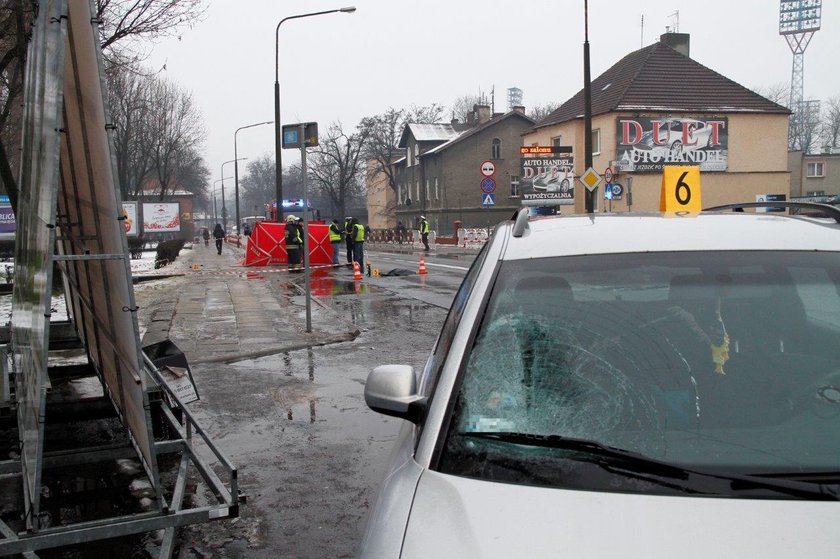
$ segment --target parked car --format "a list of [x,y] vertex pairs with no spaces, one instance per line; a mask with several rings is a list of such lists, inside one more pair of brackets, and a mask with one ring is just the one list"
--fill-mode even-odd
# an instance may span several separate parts
[[680,216],[628,214],[529,218],[526,210],[499,226],[466,275],[422,373],[407,365],[383,365],[370,372],[365,389],[366,402],[376,411],[407,420],[368,523],[360,556],[381,558],[510,557],[839,557],[840,541],[834,534],[840,507],[840,210],[831,218],[744,212],[722,211]]

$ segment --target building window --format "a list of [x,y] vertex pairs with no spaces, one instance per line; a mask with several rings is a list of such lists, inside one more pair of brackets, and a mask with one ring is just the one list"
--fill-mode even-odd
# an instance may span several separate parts
[[420,181],[416,179],[415,184],[415,200],[419,201],[421,200],[420,193]]
[[825,177],[825,163],[822,161],[815,162],[807,162],[806,177],[810,178]]
[[492,140],[491,151],[491,159],[501,159],[501,141],[499,138],[495,138]]
[[439,184],[438,179],[439,178],[435,177],[434,182],[435,196],[435,200],[439,200],[440,199],[439,190]]
[[551,139],[551,145],[554,146],[559,146],[563,145],[562,142],[562,136],[556,136]]
[[596,155],[600,154],[601,150],[600,133],[600,129],[593,129],[591,133],[592,145],[592,154]]
[[397,206],[401,206],[404,200],[403,196],[403,192],[402,185],[398,185],[397,188]]
[[519,197],[519,183],[520,177],[515,175],[511,175],[510,180],[510,197]]
[[419,164],[419,145],[415,143],[414,148],[414,157],[415,163]]
[[430,199],[430,196],[429,179],[426,179],[425,188],[425,196],[427,201],[431,200]]

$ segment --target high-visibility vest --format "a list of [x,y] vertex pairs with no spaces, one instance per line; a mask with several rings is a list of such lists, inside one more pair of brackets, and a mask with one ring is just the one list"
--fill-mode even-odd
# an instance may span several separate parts
[[427,221],[424,220],[420,222],[420,234],[424,234],[429,232],[429,226]]
[[365,230],[363,224],[356,224],[355,229],[354,242],[365,242]]
[[330,242],[339,242],[341,239],[341,232],[337,224],[332,223],[329,228],[329,238]]
[[287,245],[291,244],[296,246],[294,247],[297,248],[297,245],[302,245],[303,243],[301,232],[301,228],[295,224],[291,225],[287,225],[287,232],[290,227],[294,227],[294,238],[290,241],[287,236]]

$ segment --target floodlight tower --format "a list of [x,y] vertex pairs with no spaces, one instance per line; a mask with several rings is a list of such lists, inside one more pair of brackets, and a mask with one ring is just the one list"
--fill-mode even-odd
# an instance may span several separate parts
[[508,111],[513,110],[514,107],[521,106],[523,97],[523,91],[517,87],[507,88],[508,97],[507,101],[508,107],[507,106]]
[[793,54],[793,61],[790,91],[790,108],[793,112],[789,122],[789,149],[807,149],[808,146],[801,146],[802,129],[811,119],[811,115],[806,112],[806,104],[804,100],[804,52],[815,32],[820,29],[822,0],[780,0],[779,34],[784,36]]

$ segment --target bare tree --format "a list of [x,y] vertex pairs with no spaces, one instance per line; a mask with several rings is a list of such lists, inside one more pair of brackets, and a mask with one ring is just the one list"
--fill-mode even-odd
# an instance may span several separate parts
[[123,199],[136,199],[142,191],[143,183],[151,171],[151,161],[149,147],[149,121],[151,117],[150,92],[151,80],[142,73],[135,65],[111,67],[107,73],[109,86],[109,101],[114,127],[114,147],[118,178],[122,192]]
[[107,49],[116,43],[130,37],[151,40],[176,34],[184,27],[191,27],[202,18],[206,9],[203,0],[96,0],[96,18],[101,21],[102,48]]
[[760,95],[773,102],[786,107],[790,104],[790,84],[787,82],[778,82],[768,86],[755,88],[754,91]]
[[183,90],[171,81],[156,77],[149,86],[149,105],[155,109],[150,113],[148,135],[148,145],[151,168],[151,177],[156,181],[160,199],[164,199],[169,191],[176,188],[179,174],[185,167],[191,164],[197,150],[203,143],[205,133],[201,116],[189,92]]
[[[258,158],[250,160],[247,164],[245,177],[240,178],[241,200],[241,205],[245,213],[249,213],[254,209],[259,216],[264,213],[267,204],[271,204],[276,197],[275,168],[275,161],[273,155],[266,154]],[[302,185],[300,167],[295,164],[283,170],[283,178],[284,194],[291,198],[302,197]]]
[[340,122],[334,122],[330,126],[326,135],[321,137],[319,148],[313,151],[310,159],[309,174],[318,190],[328,199],[332,207],[333,215],[346,215],[347,203],[355,196],[361,193],[363,189],[359,176],[361,171],[362,151],[366,138],[363,130],[355,134],[346,134]]
[[[0,0],[0,180],[12,203],[12,207],[16,209],[18,188],[15,174],[22,116],[20,112],[21,98],[23,91],[23,70],[26,60],[26,53],[32,25],[37,14],[39,2],[32,0]],[[162,36],[171,35],[201,19],[205,9],[203,0],[96,0],[96,17],[100,20],[102,32],[100,37],[107,61],[138,59],[140,54],[120,55],[117,50],[117,44],[129,50],[141,40],[152,41]]]
[[17,151],[15,147],[20,145],[21,96],[23,92],[24,70],[27,46],[31,33],[31,27],[37,13],[38,1],[2,0],[0,4],[0,184],[9,196],[12,208],[17,208],[17,180],[15,174],[17,159]]
[[389,184],[393,189],[396,185],[392,163],[403,155],[403,150],[397,147],[402,133],[406,125],[411,122],[422,123],[432,123],[440,119],[444,107],[435,104],[424,106],[413,106],[408,109],[396,109],[392,107],[388,109],[383,113],[362,119],[359,128],[361,135],[366,139],[363,151],[364,159],[375,162],[368,167],[368,178],[370,179],[379,174],[384,174],[387,178]]
[[834,96],[826,101],[823,108],[822,129],[821,140],[822,138],[822,146],[832,148],[840,147],[840,96]]
[[556,103],[548,103],[544,105],[536,105],[528,111],[528,116],[534,120],[534,121],[539,122],[545,118],[553,112],[560,106]]
[[482,103],[482,99],[477,95],[465,95],[456,98],[452,105],[452,119],[457,119],[463,122],[469,122],[474,111],[474,105]]

